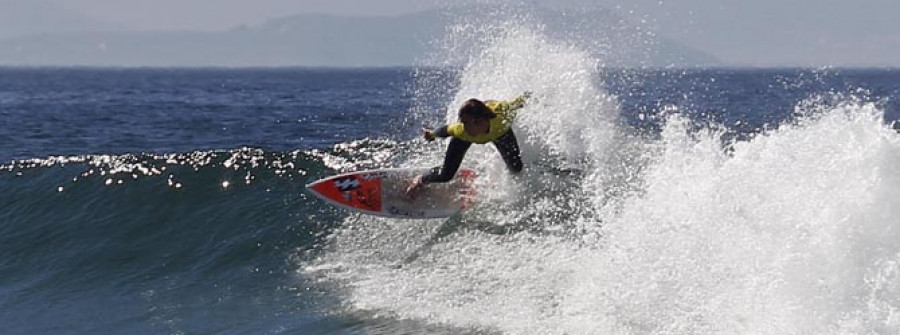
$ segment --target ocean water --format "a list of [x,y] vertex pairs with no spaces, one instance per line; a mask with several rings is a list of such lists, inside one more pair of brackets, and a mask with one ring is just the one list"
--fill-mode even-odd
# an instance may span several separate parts
[[[892,334],[900,332],[900,187],[900,71],[831,69],[611,69],[578,45],[550,40],[536,30],[519,28],[490,33],[492,43],[457,67],[362,69],[0,69],[0,334],[25,334]],[[455,108],[467,98],[506,99],[528,90],[536,99],[521,112],[515,127],[527,166],[521,175],[510,176],[492,146],[473,146],[463,164],[479,171],[479,203],[472,209],[445,220],[394,220],[347,213],[306,194],[304,184],[339,172],[380,167],[439,165],[445,144],[418,140],[420,127],[454,120]]]

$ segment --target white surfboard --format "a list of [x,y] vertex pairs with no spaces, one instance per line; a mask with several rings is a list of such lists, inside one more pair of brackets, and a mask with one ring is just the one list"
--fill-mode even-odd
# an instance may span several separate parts
[[305,186],[315,195],[333,205],[354,211],[386,217],[401,218],[443,218],[451,216],[473,205],[475,196],[474,181],[476,175],[474,171],[466,169],[460,169],[453,180],[447,183],[436,183],[428,184],[413,198],[406,196],[406,189],[415,176],[426,172],[430,169],[385,169],[356,172],[338,175],[316,181]]

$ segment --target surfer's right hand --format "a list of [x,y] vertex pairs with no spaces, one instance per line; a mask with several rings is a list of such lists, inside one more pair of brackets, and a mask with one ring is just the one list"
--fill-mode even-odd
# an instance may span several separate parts
[[425,140],[430,142],[435,140],[436,137],[435,136],[431,130],[432,129],[424,128],[423,129],[423,136],[425,139]]

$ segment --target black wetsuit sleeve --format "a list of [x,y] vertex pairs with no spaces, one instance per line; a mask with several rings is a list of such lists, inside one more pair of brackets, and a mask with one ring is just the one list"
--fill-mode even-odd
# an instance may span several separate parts
[[436,137],[445,138],[451,136],[448,131],[448,125],[443,125],[432,132],[432,134]]

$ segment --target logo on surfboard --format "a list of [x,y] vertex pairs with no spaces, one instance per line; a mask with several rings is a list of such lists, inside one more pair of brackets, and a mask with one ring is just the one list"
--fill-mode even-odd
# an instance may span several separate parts
[[347,177],[338,179],[334,181],[334,185],[338,188],[339,191],[344,192],[354,190],[360,188],[361,186],[360,182],[356,178],[355,176],[349,176]]

